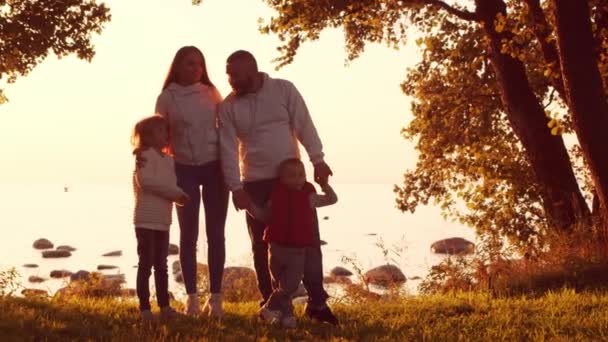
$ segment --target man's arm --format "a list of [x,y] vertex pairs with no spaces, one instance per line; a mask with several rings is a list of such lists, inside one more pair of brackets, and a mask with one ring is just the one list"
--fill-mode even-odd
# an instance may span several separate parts
[[333,189],[329,184],[326,184],[321,187],[324,194],[323,195],[315,194],[311,194],[310,201],[311,207],[316,208],[327,206],[335,204],[338,200],[337,195]]
[[257,220],[268,224],[270,220],[271,214],[271,203],[269,200],[264,207],[260,207],[254,204],[251,205],[249,209],[247,209],[247,212]]
[[312,164],[318,164],[323,162],[324,153],[323,152],[323,146],[304,100],[297,88],[290,81],[285,81],[287,101],[287,105],[289,113],[291,125],[299,141],[305,148]]

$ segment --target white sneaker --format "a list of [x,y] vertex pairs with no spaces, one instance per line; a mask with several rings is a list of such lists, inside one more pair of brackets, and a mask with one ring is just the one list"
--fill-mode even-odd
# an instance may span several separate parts
[[280,311],[272,310],[271,310],[266,307],[262,307],[259,312],[259,316],[265,321],[271,324],[276,324],[280,322],[281,315]]
[[215,293],[210,296],[207,300],[204,306],[202,311],[204,315],[209,315],[209,316],[218,318],[223,316],[222,297],[220,293]]
[[189,294],[186,303],[186,307],[185,314],[189,316],[197,316],[201,314],[199,299],[197,294]]
[[288,316],[281,319],[281,326],[285,328],[293,329],[297,327],[297,321],[295,316]]

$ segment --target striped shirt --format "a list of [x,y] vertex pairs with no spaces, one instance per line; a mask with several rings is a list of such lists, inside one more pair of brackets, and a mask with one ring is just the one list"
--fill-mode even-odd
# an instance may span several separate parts
[[135,199],[135,205],[133,222],[137,228],[144,228],[158,230],[168,231],[172,221],[172,216],[173,202],[179,199],[184,193],[177,185],[177,181],[174,169],[174,163],[171,157],[152,148],[143,151],[141,155],[145,160],[144,165],[133,172],[133,184]]

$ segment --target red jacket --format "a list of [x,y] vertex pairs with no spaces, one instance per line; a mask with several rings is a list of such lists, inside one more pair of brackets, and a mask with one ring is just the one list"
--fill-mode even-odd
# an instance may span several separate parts
[[312,184],[307,182],[304,186],[302,190],[291,190],[281,183],[277,183],[271,194],[271,214],[269,222],[264,233],[264,241],[271,242],[290,247],[304,247],[312,245],[313,241],[313,233],[315,209],[310,206],[310,195],[317,192]]

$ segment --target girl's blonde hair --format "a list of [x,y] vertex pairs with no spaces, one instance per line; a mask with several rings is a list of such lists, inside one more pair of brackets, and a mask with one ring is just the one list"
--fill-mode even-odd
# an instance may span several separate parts
[[[163,117],[159,115],[154,115],[142,119],[138,122],[136,124],[133,130],[131,138],[131,142],[135,149],[133,152],[134,154],[142,150],[152,147],[151,141],[152,137],[153,131],[160,126],[165,127],[169,132],[169,125],[167,120]],[[165,153],[167,148],[165,147]]]

